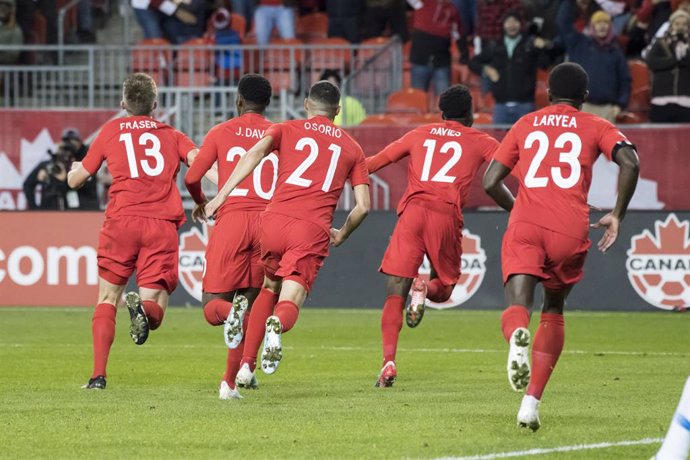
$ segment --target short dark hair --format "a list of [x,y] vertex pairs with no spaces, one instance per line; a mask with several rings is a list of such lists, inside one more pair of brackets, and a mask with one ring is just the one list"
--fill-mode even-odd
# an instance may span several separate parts
[[238,92],[244,100],[251,104],[255,104],[264,107],[269,105],[272,95],[272,88],[270,83],[266,78],[261,75],[252,73],[243,76],[240,80],[238,86]]
[[468,87],[460,84],[455,84],[445,90],[440,96],[438,106],[442,113],[445,119],[467,119],[472,117],[472,108],[473,104],[471,92]]
[[153,110],[154,104],[157,97],[157,87],[155,82],[152,77],[144,73],[135,73],[128,76],[123,83],[123,95],[127,110],[133,115],[150,115]]
[[576,63],[572,62],[566,62],[558,65],[553,68],[549,75],[548,84],[552,99],[565,99],[583,102],[586,96],[588,89],[589,79],[587,74],[583,67]]
[[330,78],[334,78],[337,82],[338,86],[340,86],[342,82],[342,79],[337,69],[327,69],[322,72],[322,73],[318,79],[322,81],[326,81],[330,79]]
[[322,103],[332,107],[338,106],[340,101],[341,95],[338,87],[327,81],[320,81],[314,84],[313,84],[309,91],[308,98],[316,102]]

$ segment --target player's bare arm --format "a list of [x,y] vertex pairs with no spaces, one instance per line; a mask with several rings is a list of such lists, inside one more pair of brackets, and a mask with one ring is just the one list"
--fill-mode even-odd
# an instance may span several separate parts
[[598,249],[604,253],[615,243],[618,235],[620,224],[624,217],[631,199],[634,193],[639,176],[639,159],[636,150],[629,146],[623,146],[618,149],[614,156],[614,161],[620,167],[616,205],[612,211],[604,216],[597,222],[591,225],[592,228],[605,228],[604,234],[598,244]]
[[74,189],[78,189],[82,187],[89,179],[91,175],[84,167],[81,162],[74,162],[68,174],[67,179],[68,184],[70,188]]
[[354,192],[356,205],[349,214],[343,226],[339,229],[331,229],[330,234],[331,240],[331,244],[336,247],[342,244],[350,235],[366,218],[370,210],[370,200],[369,185],[365,184],[354,186]]
[[219,193],[205,206],[205,218],[213,216],[217,210],[229,195],[259,164],[273,149],[273,138],[270,136],[266,136],[256,143],[238,163],[235,169],[230,177],[219,191]]
[[186,156],[186,165],[190,167],[191,167],[199,153],[199,149],[195,148],[188,152]]
[[492,160],[483,178],[483,187],[487,194],[502,208],[509,212],[512,210],[515,199],[510,191],[505,185],[503,180],[510,174],[511,170],[500,162],[495,160]]

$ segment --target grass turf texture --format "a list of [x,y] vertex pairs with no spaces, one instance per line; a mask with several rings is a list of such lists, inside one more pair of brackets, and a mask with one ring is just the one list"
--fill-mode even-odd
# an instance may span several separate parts
[[[392,389],[378,389],[373,386],[380,366],[379,311],[304,309],[295,329],[283,337],[284,359],[278,372],[271,377],[258,372],[260,390],[243,390],[244,400],[219,401],[217,391],[227,357],[221,329],[207,326],[200,310],[173,309],[143,347],[134,346],[129,337],[127,311],[119,311],[116,340],[110,357],[108,387],[105,391],[80,390],[91,372],[91,309],[0,309],[0,446],[0,457],[101,458],[218,458],[239,455],[243,458],[422,458],[471,455],[664,436],[690,368],[687,346],[690,315],[651,313],[569,313],[566,318],[566,347],[541,406],[542,429],[535,434],[515,427],[515,417],[522,396],[510,390],[505,373],[506,346],[499,331],[499,312],[461,311],[428,312],[418,329],[403,328],[398,356],[399,380]],[[658,444],[543,455],[539,458],[578,459],[650,458]],[[539,316],[532,316],[533,331]]]

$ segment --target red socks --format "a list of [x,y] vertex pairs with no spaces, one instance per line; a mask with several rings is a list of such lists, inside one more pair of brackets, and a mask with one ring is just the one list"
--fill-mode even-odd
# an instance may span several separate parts
[[384,364],[389,361],[395,361],[398,340],[403,321],[402,312],[406,301],[405,297],[397,295],[389,295],[386,299],[384,304],[381,321],[381,326],[383,345]]
[[274,315],[278,317],[281,323],[283,333],[289,331],[295,324],[298,318],[299,314],[299,308],[294,302],[290,301],[280,301],[276,306]]
[[450,297],[452,293],[454,286],[452,285],[445,285],[437,278],[432,280],[427,283],[427,293],[426,297],[431,301],[439,303],[447,301]]
[[154,330],[158,328],[162,322],[164,314],[164,310],[155,302],[146,300],[141,303],[143,303],[143,308],[148,320],[150,330]]
[[521,327],[528,328],[530,319],[529,311],[526,307],[518,305],[513,305],[505,309],[501,317],[501,326],[505,339],[509,342],[512,335],[515,330]]
[[110,349],[114,339],[115,333],[116,313],[117,311],[114,305],[106,303],[101,303],[96,306],[93,316],[92,321],[93,349],[94,353],[94,368],[92,378],[101,375],[106,376],[106,367]]
[[564,319],[562,315],[550,313],[542,313],[540,323],[536,331],[532,347],[531,357],[532,363],[530,381],[526,394],[541,400],[542,394],[562,351],[564,344]]
[[218,298],[214,298],[207,303],[204,307],[204,314],[205,318],[210,325],[217,326],[223,324],[227,318],[232,307],[232,302]]
[[[235,379],[240,367],[243,354],[245,340],[243,339],[237,348],[228,350],[226,365],[226,370],[223,379],[231,388],[235,389]],[[243,330],[246,332],[250,314],[245,314],[243,322]]]
[[245,330],[245,342],[244,355],[240,364],[248,363],[253,372],[256,364],[256,358],[265,333],[265,323],[267,318],[272,315],[275,306],[278,300],[278,295],[267,289],[262,289],[252,305],[247,326]]

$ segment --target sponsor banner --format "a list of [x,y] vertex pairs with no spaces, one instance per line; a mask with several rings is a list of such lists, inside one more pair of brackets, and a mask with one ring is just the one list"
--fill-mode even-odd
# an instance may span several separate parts
[[[601,310],[679,310],[690,306],[690,212],[629,212],[623,224],[619,240],[606,255],[592,249],[587,259],[584,278],[568,299],[568,309]],[[32,305],[41,306],[92,306],[96,303],[98,278],[96,251],[98,233],[104,217],[99,212],[26,212],[22,213],[0,213],[0,306]],[[343,246],[332,249],[307,300],[307,306],[381,308],[386,296],[385,275],[378,273],[378,268],[397,219],[393,212],[374,212]],[[446,308],[497,309],[505,306],[501,276],[500,251],[508,215],[502,212],[466,212],[463,242],[462,274],[449,301],[435,307]],[[204,252],[214,227],[193,223],[190,218],[180,230],[179,286],[172,296],[171,306],[200,306],[201,286],[204,270]],[[428,278],[431,268],[426,260],[419,269],[420,276]],[[341,225],[347,213],[337,212],[335,225]],[[590,237],[595,243],[601,236],[601,232],[593,230]],[[592,215],[593,222],[602,214]]]

